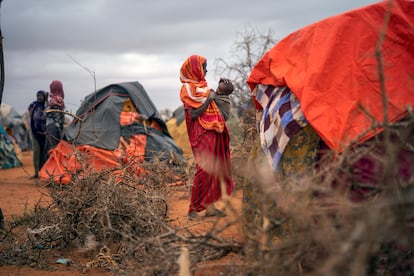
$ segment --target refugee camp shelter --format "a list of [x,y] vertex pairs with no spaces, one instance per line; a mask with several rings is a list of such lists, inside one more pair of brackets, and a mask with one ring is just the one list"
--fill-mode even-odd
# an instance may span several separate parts
[[188,136],[186,124],[184,114],[184,106],[182,105],[174,110],[172,116],[166,123],[168,129],[170,133],[174,140],[183,151],[184,157],[192,157],[192,151]]
[[[414,1],[396,0],[390,6],[388,1],[383,1],[321,20],[296,31],[281,40],[263,56],[253,69],[247,81],[254,95],[260,93],[260,98],[270,100],[272,89],[283,87],[289,88],[296,98],[295,107],[299,104],[300,109],[307,121],[329,147],[330,149],[341,152],[351,144],[364,142],[381,132],[383,128],[373,128],[373,124],[380,124],[387,120],[391,123],[397,122],[406,116],[414,106],[414,57],[413,53],[414,37]],[[264,135],[262,143],[271,135]],[[274,142],[270,140],[268,143],[270,148]]]
[[15,142],[13,138],[5,131],[4,127],[0,124],[0,169],[7,169],[12,168],[19,167],[22,165],[21,158],[21,153],[18,146]]
[[8,131],[10,135],[12,135],[22,151],[29,150],[31,149],[31,142],[29,126],[29,120],[28,118],[25,120],[24,116],[18,113],[15,108],[8,104],[2,103],[0,106],[0,124],[3,124],[4,129]]
[[61,183],[70,183],[72,173],[80,174],[114,168],[119,168],[127,164],[130,171],[134,169],[138,178],[141,173],[140,164],[145,161],[151,162],[156,159],[174,164],[183,160],[183,153],[180,147],[175,143],[170,134],[165,123],[161,118],[156,107],[142,85],[138,81],[112,84],[92,93],[85,98],[71,123],[65,130],[65,137],[57,146],[49,152],[49,157],[39,174],[41,179],[47,180],[51,178]]

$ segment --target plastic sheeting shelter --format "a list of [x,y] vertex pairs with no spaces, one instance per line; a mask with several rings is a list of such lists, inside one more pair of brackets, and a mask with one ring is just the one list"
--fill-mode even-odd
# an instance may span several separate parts
[[29,122],[25,120],[24,116],[20,114],[10,105],[3,103],[0,106],[0,124],[2,124],[4,128],[9,128],[13,132],[13,136],[22,151],[31,149],[31,144],[30,129]]
[[11,168],[20,167],[22,164],[21,159],[20,161],[21,155],[19,159],[20,150],[18,146],[15,142],[12,137],[10,137],[4,129],[2,125],[0,123],[0,169],[7,169]]
[[[46,180],[52,178],[59,183],[70,183],[72,173],[85,174],[92,171],[97,171],[114,168],[120,168],[123,164],[128,164],[128,169],[134,171],[137,177],[143,172],[140,163],[156,159],[172,161],[183,158],[182,151],[175,143],[171,137],[165,124],[143,86],[138,82],[126,82],[107,86],[87,96],[76,113],[76,117],[66,129],[64,139],[53,149],[49,153],[50,157],[40,171],[40,178]],[[119,174],[122,170],[114,170],[114,174]]]
[[[315,130],[330,148],[340,152],[353,142],[362,143],[381,131],[381,128],[374,129],[372,124],[384,122],[384,110],[387,110],[387,119],[392,123],[402,119],[414,105],[414,1],[397,0],[395,1],[384,1],[321,20],[288,35],[267,52],[255,66],[247,81],[252,91],[258,84],[271,85],[276,87],[287,86],[296,95],[306,118]],[[385,108],[383,104],[383,92],[387,100]]]

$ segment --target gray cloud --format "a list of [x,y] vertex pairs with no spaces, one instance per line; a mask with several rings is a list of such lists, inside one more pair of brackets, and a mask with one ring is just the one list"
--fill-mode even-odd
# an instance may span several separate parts
[[[317,0],[313,1],[295,0],[284,1],[272,0],[260,0],[255,2],[250,0],[226,1],[212,0],[208,1],[194,0],[165,1],[159,0],[125,0],[116,2],[107,0],[39,0],[35,1],[13,0],[4,0],[1,6],[1,22],[5,61],[5,86],[3,101],[15,107],[19,112],[23,112],[34,98],[37,90],[48,90],[49,83],[55,79],[61,80],[64,86],[68,111],[75,112],[82,99],[94,90],[94,79],[78,63],[95,72],[97,89],[109,84],[124,81],[139,81],[145,88],[159,109],[174,109],[180,105],[179,94],[179,68],[186,57],[195,53],[203,55],[208,58],[211,67],[215,58],[225,58],[230,56],[231,47],[236,38],[237,33],[245,30],[246,26],[250,26],[261,32],[272,31],[276,39],[281,39],[290,32],[324,18],[330,16],[375,2],[368,0],[328,1]],[[213,68],[209,68],[208,81],[213,87],[217,77],[213,75]]]

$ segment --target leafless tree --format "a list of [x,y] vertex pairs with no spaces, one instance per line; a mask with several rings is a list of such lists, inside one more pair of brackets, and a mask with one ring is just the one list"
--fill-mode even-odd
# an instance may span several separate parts
[[215,62],[215,74],[219,76],[229,78],[233,83],[235,88],[232,96],[233,106],[237,108],[251,104],[250,91],[246,82],[254,66],[267,51],[277,43],[273,36],[272,31],[268,29],[267,33],[261,33],[252,27],[247,27],[244,32],[239,32],[231,50],[232,54],[230,61],[227,61],[222,58],[217,59]]

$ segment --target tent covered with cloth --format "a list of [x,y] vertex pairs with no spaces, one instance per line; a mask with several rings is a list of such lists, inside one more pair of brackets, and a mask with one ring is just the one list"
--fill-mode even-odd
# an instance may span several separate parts
[[28,122],[26,123],[24,116],[20,114],[10,105],[3,103],[0,106],[0,122],[7,131],[11,134],[22,151],[30,150],[31,148],[30,128]]
[[144,172],[140,165],[143,161],[151,161],[155,159],[166,161],[172,164],[183,159],[181,150],[172,139],[164,122],[161,118],[154,104],[149,97],[143,86],[138,82],[124,82],[126,83],[111,84],[87,96],[76,113],[76,117],[65,130],[64,139],[53,149],[49,153],[49,157],[39,174],[41,179],[46,180],[53,178],[57,182],[65,184],[70,182],[72,174],[86,174],[92,171],[114,169],[114,175],[122,173],[121,167],[124,165],[138,177]]
[[186,124],[184,116],[184,106],[182,105],[175,109],[172,116],[166,123],[168,129],[170,133],[174,140],[183,151],[184,156],[191,159],[193,155],[191,147],[188,136]]
[[21,158],[22,158],[20,149],[19,148],[13,137],[12,137],[5,131],[4,127],[0,124],[0,169],[7,169],[12,168],[19,167],[22,165]]
[[[386,117],[390,123],[403,119],[414,105],[414,1],[396,0],[394,1],[383,1],[319,21],[294,32],[278,42],[273,48],[269,50],[255,66],[247,82],[253,92],[263,85],[269,87],[288,87],[297,99],[304,117],[323,140],[331,149],[340,152],[353,142],[360,143],[369,139],[382,130],[381,128],[373,128],[373,125],[383,123]],[[384,107],[384,99],[387,99]]]

